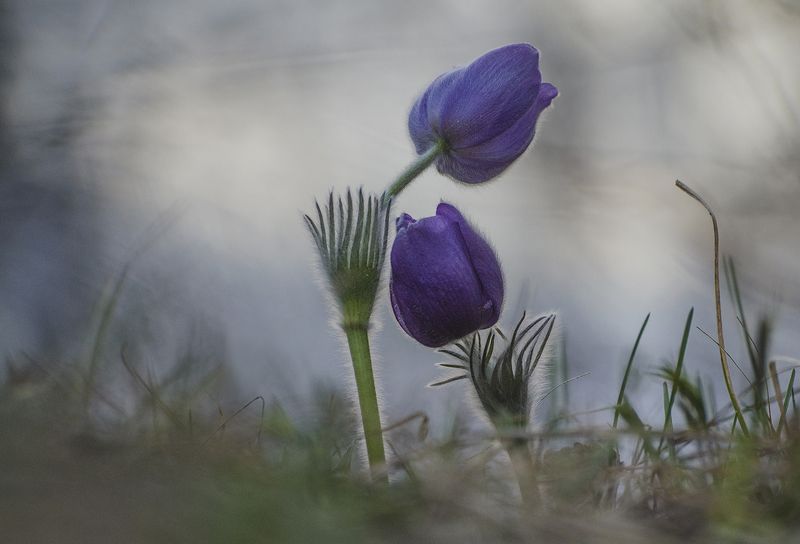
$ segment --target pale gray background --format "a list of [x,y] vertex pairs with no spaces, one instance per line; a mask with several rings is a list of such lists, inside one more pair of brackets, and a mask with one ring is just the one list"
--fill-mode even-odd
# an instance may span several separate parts
[[[94,300],[153,222],[166,215],[176,221],[134,265],[120,313],[120,332],[151,346],[149,364],[157,375],[190,340],[232,362],[240,399],[273,394],[299,407],[315,382],[349,385],[347,364],[316,276],[312,247],[299,217],[330,189],[357,186],[380,192],[414,156],[404,123],[414,97],[438,74],[503,44],[526,40],[540,48],[544,78],[560,88],[560,96],[541,119],[535,144],[503,177],[483,187],[460,186],[430,170],[400,197],[396,210],[419,217],[432,214],[440,198],[458,205],[491,240],[503,262],[507,284],[506,322],[514,321],[526,290],[528,311],[559,310],[573,376],[587,370],[593,374],[572,384],[576,410],[613,403],[626,354],[647,311],[654,314],[640,350],[642,371],[676,354],[686,312],[696,306],[696,323],[713,332],[710,222],[706,212],[672,185],[678,177],[705,195],[720,215],[723,250],[737,257],[751,323],[762,310],[772,312],[779,324],[772,356],[800,355],[800,177],[800,9],[797,2],[737,1],[385,1],[141,0],[5,0],[2,5],[2,186],[0,196],[0,353],[77,359],[82,352]],[[437,418],[460,408],[464,387],[430,390],[423,386],[441,374],[433,365],[443,358],[408,339],[395,323],[385,295],[378,304],[375,344],[388,419],[422,408]],[[720,380],[715,346],[696,331],[689,345],[690,370]],[[660,407],[660,384],[652,379],[640,388],[639,402],[654,418]],[[727,311],[730,351],[744,364],[747,358],[732,313]]]

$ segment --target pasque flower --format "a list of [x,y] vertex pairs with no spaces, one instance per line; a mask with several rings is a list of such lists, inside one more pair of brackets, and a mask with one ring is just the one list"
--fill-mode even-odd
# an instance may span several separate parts
[[391,202],[382,195],[365,194],[361,189],[354,193],[348,188],[343,196],[335,197],[333,191],[329,194],[327,205],[316,203],[316,218],[305,214],[306,224],[318,249],[320,260],[341,313],[341,326],[346,337],[352,361],[368,461],[375,477],[386,480],[383,436],[369,344],[369,332],[371,317],[386,256]]
[[488,52],[465,67],[454,70],[439,76],[416,101],[410,113],[408,123],[410,133],[418,154],[423,155],[436,150],[436,163],[438,171],[465,183],[478,183],[488,181],[501,173],[528,148],[533,138],[539,115],[558,94],[556,87],[542,81],[539,69],[539,51],[532,46],[524,43],[508,45]]
[[539,393],[537,385],[546,382],[534,379],[534,373],[541,361],[555,324],[556,314],[542,315],[530,321],[524,313],[512,333],[505,336],[496,328],[483,334],[479,332],[455,342],[452,348],[439,350],[457,359],[449,363],[440,363],[444,368],[460,370],[460,374],[446,378],[430,385],[437,386],[469,378],[486,413],[498,428],[513,426],[525,428],[528,424],[532,408],[532,395]]
[[397,218],[397,234],[390,255],[391,268],[390,295],[394,313],[401,327],[411,336],[425,346],[438,347],[463,337],[477,330],[490,327],[496,323],[500,314],[504,292],[502,272],[495,253],[489,245],[470,225],[455,207],[446,203],[439,203],[435,216],[415,220],[406,213]]

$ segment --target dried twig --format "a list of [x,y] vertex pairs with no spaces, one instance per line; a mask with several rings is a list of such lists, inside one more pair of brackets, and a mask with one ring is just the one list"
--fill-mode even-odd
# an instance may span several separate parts
[[719,265],[719,231],[716,217],[709,205],[695,192],[681,181],[676,179],[676,186],[700,203],[710,215],[712,220],[714,243],[714,289],[716,312],[718,343],[720,357],[723,374],[727,390],[730,397],[732,406],[735,412],[742,430],[746,436],[750,433],[743,415],[733,386],[727,359],[724,340],[721,303],[720,288]]

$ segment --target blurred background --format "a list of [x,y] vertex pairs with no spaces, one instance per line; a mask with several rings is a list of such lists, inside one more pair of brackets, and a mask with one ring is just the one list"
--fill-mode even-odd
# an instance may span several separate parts
[[[467,188],[429,171],[403,192],[394,211],[431,216],[440,198],[456,204],[493,243],[504,266],[508,294],[502,322],[514,323],[523,312],[558,311],[571,376],[592,372],[569,385],[575,410],[613,404],[623,367],[645,314],[653,313],[639,352],[641,414],[661,410],[660,384],[646,372],[676,355],[687,311],[695,306],[695,325],[714,332],[711,223],[704,209],[673,186],[677,177],[704,195],[719,215],[722,251],[736,259],[749,320],[770,314],[776,327],[771,353],[782,365],[800,354],[800,8],[798,1],[594,0],[530,1],[360,1],[0,0],[0,356],[69,362],[84,355],[103,294],[124,269],[128,271],[102,355],[110,372],[118,371],[120,344],[136,345],[137,359],[152,375],[166,373],[184,353],[230,365],[230,389],[220,401],[234,405],[257,395],[278,399],[302,414],[305,397],[320,383],[348,389],[351,376],[301,215],[331,189],[360,186],[379,193],[414,158],[405,123],[413,99],[439,74],[506,43],[526,41],[540,48],[543,78],[559,87],[560,96],[540,121],[534,146],[505,175],[485,186]],[[385,292],[378,305],[374,343],[387,421],[421,409],[431,414],[433,427],[467,408],[461,383],[435,390],[424,386],[442,374],[434,365],[444,357],[415,343],[396,326]],[[716,346],[696,330],[689,342],[689,367],[722,387]],[[746,352],[732,307],[725,304],[730,353],[744,361]]]

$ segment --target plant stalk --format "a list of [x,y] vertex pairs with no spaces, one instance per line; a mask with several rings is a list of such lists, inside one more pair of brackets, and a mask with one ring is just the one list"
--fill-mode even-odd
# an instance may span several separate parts
[[385,464],[385,456],[379,409],[373,373],[369,344],[367,323],[358,324],[348,321],[343,327],[348,343],[352,361],[367,452],[368,461],[373,478],[388,481],[387,473],[379,476]]
[[540,491],[537,486],[534,462],[528,448],[528,444],[526,440],[512,440],[504,441],[504,446],[509,456],[519,487],[522,500],[527,510],[533,510],[537,509],[541,501]]
[[417,160],[407,167],[390,186],[386,193],[386,198],[390,199],[396,196],[409,184],[434,162],[445,149],[445,144],[444,140],[438,140],[435,144],[423,154],[418,156]]
[[718,344],[724,380],[734,411],[745,436],[749,436],[749,430],[744,418],[733,386],[725,348],[723,329],[720,288],[719,263],[719,231],[716,216],[708,204],[699,195],[680,180],[676,180],[676,186],[701,204],[711,216],[712,221],[714,245],[714,289],[716,313]]

